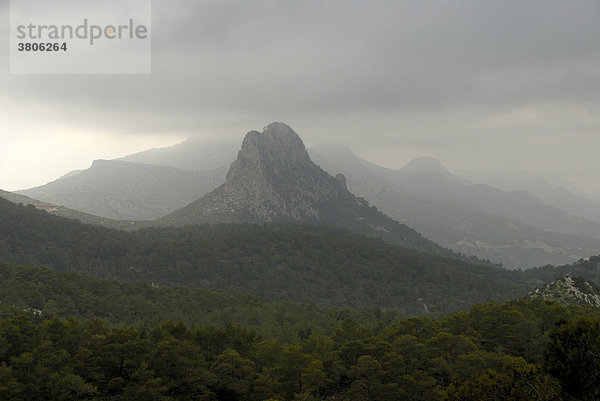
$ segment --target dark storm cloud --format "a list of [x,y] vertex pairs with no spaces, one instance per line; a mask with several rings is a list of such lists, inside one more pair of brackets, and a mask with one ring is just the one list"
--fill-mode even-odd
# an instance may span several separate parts
[[598,101],[600,96],[600,7],[597,1],[566,2],[562,1],[459,1],[451,2],[355,1],[190,1],[153,2],[153,74],[149,76],[79,76],[5,77],[4,93],[23,98],[39,97],[78,108],[97,108],[139,120],[138,113],[153,112],[152,125],[163,118],[166,125],[193,124],[195,114],[201,112],[248,113],[252,114],[295,113],[302,116],[375,110],[444,110],[455,106],[506,107],[535,101]]

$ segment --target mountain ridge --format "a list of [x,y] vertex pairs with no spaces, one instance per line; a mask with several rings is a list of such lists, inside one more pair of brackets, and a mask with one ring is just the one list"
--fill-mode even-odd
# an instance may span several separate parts
[[584,193],[576,187],[568,182],[560,178],[537,175],[521,171],[500,171],[480,172],[466,171],[461,173],[473,181],[480,183],[484,183],[508,191],[526,191],[533,194],[547,204],[564,210],[572,214],[580,216],[596,222],[600,224],[600,201]]
[[81,223],[0,199],[0,262],[43,267],[126,282],[140,282],[162,286],[181,286],[250,293],[268,300],[285,300],[295,302],[312,302],[319,305],[362,308],[375,307],[394,307],[411,314],[425,313],[424,302],[432,313],[468,307],[471,303],[509,299],[526,294],[530,288],[541,284],[534,275],[525,278],[522,273],[404,248],[387,243],[379,238],[371,238],[337,227],[291,223],[200,225],[181,227],[154,227],[129,233]]
[[237,151],[238,142],[228,139],[210,140],[198,138],[189,138],[181,142],[171,146],[160,148],[154,148],[128,155],[117,160],[164,166],[172,167],[184,170],[193,171],[202,171],[213,170],[227,167],[235,158]]

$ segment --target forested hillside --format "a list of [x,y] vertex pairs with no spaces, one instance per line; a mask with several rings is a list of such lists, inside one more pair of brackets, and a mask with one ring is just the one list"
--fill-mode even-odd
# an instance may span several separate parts
[[401,318],[399,311],[322,309],[312,304],[303,305],[286,302],[268,302],[258,297],[236,292],[216,292],[203,289],[180,287],[156,287],[141,283],[127,284],[42,268],[38,268],[0,263],[0,305],[9,311],[31,311],[43,316],[73,317],[86,320],[97,318],[112,326],[132,326],[136,328],[152,327],[169,320],[178,321],[191,326],[206,324],[223,326],[231,324],[243,326],[254,330],[261,335],[283,342],[289,342],[303,338],[313,333],[331,335],[344,318],[354,318],[366,325],[396,322]]
[[122,281],[153,283],[157,285],[180,285],[218,290],[232,290],[254,294],[269,300],[285,300],[297,302],[311,302],[323,306],[366,308],[371,307],[395,307],[404,313],[413,314],[446,312],[465,308],[474,303],[509,299],[526,294],[528,290],[541,283],[533,276],[525,278],[521,273],[408,250],[337,228],[308,225],[288,224],[192,226],[177,228],[150,229],[129,233],[87,225],[50,215],[42,211],[0,200],[0,208],[3,221],[0,227],[0,261],[36,266],[44,266]]

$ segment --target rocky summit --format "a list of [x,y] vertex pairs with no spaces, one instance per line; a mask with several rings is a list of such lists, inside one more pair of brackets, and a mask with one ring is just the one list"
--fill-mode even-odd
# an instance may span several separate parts
[[450,252],[425,238],[410,228],[384,215],[361,198],[356,197],[346,189],[344,176],[332,177],[312,162],[300,137],[286,124],[277,122],[269,125],[261,132],[249,131],[244,139],[236,160],[232,163],[224,184],[212,192],[187,206],[161,219],[160,223],[164,225],[179,225],[205,223],[262,222],[298,222],[338,226],[363,234],[381,237],[391,243],[446,254]]

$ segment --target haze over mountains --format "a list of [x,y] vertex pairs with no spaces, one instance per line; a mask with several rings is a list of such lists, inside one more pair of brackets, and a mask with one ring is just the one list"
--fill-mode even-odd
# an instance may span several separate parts
[[555,206],[576,215],[581,216],[594,221],[600,223],[600,201],[592,196],[584,193],[567,181],[558,179],[555,177],[547,177],[536,175],[522,171],[508,171],[482,172],[466,171],[459,174],[476,183],[481,183],[493,186],[508,191],[526,191],[536,196],[549,205]]
[[152,149],[133,154],[117,160],[141,163],[168,166],[191,171],[217,170],[225,168],[223,175],[227,172],[226,168],[235,158],[240,146],[239,142],[228,139],[214,140],[204,140],[191,138],[180,143],[169,147]]
[[426,237],[455,251],[501,263],[510,268],[569,263],[600,252],[600,205],[567,189],[553,186],[535,176],[520,175],[520,180],[486,174],[465,173],[458,175],[447,170],[439,160],[427,157],[417,158],[400,170],[387,169],[364,160],[342,145],[318,145],[306,150],[299,136],[284,124],[274,123],[261,132],[252,131],[247,135],[235,163],[236,146],[231,141],[213,142],[189,140],[175,146],[141,152],[119,160],[94,162],[90,169],[70,174],[46,185],[19,192],[32,198],[110,219],[147,220],[132,227],[155,224],[172,225],[211,222],[299,221],[342,226],[357,232],[385,237],[393,242],[399,240],[424,244],[422,237],[369,207],[366,202],[354,197],[359,195],[390,217],[415,229]]
[[20,204],[27,206],[32,206],[38,210],[42,210],[54,215],[80,221],[87,224],[97,225],[105,227],[121,229],[122,230],[131,230],[138,228],[133,221],[119,220],[115,220],[102,217],[67,208],[63,206],[41,201],[16,193],[0,190],[0,197],[13,203]]
[[45,185],[27,190],[19,191],[18,193],[43,201],[61,205],[84,212],[112,219],[137,220],[150,220],[158,218],[191,202],[215,188],[221,183],[223,173],[219,170],[197,172],[182,170],[170,167],[113,160],[96,160],[89,169],[71,174]]
[[[385,186],[390,189],[398,190],[422,197],[455,202],[471,210],[510,218],[543,230],[548,229],[567,234],[584,235],[600,238],[600,224],[547,205],[531,194],[523,191],[504,191],[487,185],[473,184],[449,172],[436,159],[426,158],[419,158],[400,170],[389,170],[363,162],[349,151],[330,157],[336,150],[328,151],[331,147],[321,149],[314,147],[313,156],[317,161],[329,166],[326,170],[343,172],[351,168],[356,176],[364,178],[379,177],[385,180]],[[338,160],[335,165],[331,160]]]
[[364,197],[388,215],[416,229],[427,237],[456,251],[502,262],[506,267],[523,267],[553,263],[565,263],[596,253],[600,246],[600,224],[545,204],[541,200],[526,192],[504,191],[485,185],[475,185],[445,169],[439,161],[431,158],[418,158],[400,170],[387,169],[373,164],[353,154],[347,147],[335,145],[313,146],[309,151],[313,160],[331,174],[345,173],[350,191]]

